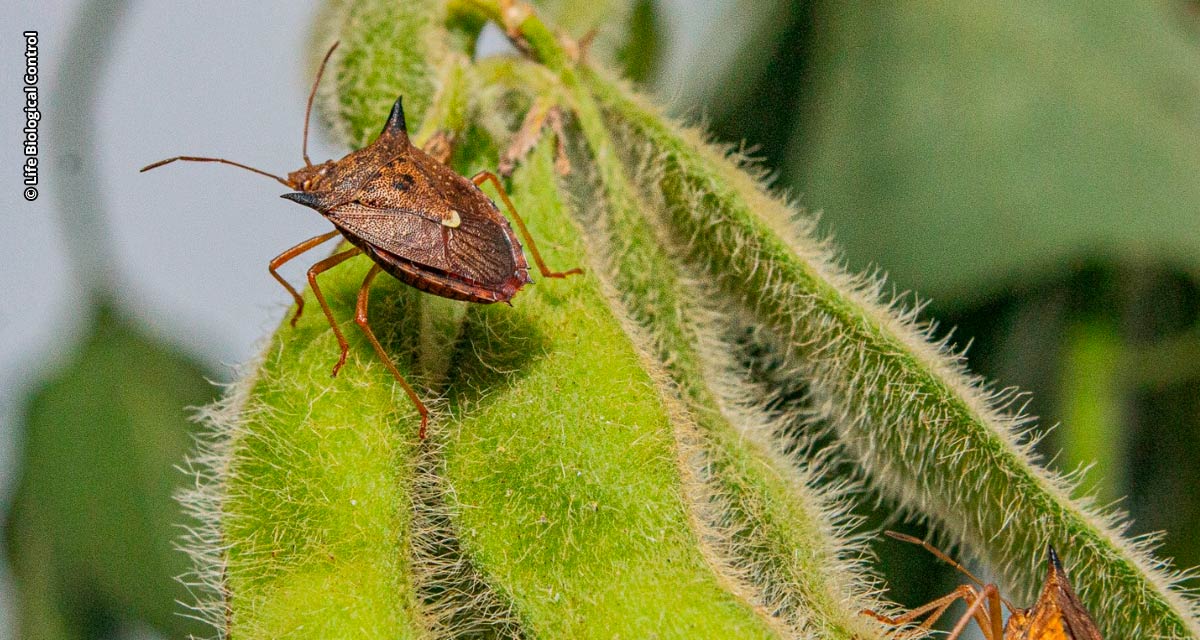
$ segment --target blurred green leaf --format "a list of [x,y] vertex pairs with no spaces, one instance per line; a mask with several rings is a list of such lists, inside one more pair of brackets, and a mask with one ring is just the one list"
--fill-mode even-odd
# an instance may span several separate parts
[[172,547],[186,521],[171,494],[185,479],[176,469],[191,446],[187,407],[208,404],[216,394],[200,365],[143,333],[105,304],[94,311],[94,323],[63,370],[31,394],[26,410],[23,467],[8,524],[7,546],[20,593],[20,637],[28,639],[91,638],[112,637],[120,627],[139,620],[176,639],[204,631],[203,625],[179,615],[183,610],[175,600],[191,601],[176,578],[191,568],[186,556]]
[[594,39],[587,55],[606,63],[614,59],[622,69],[630,72],[629,78],[637,81],[644,80],[653,69],[661,48],[661,26],[656,14],[655,0],[588,0],[583,2],[571,0],[533,0],[540,14],[551,18],[567,37],[579,41],[590,35]]
[[1123,347],[1120,333],[1111,319],[1084,319],[1073,324],[1065,337],[1064,359],[1060,389],[1062,404],[1060,412],[1063,422],[1055,436],[1062,443],[1065,457],[1061,466],[1065,469],[1074,469],[1094,464],[1081,480],[1081,488],[1104,502],[1110,502],[1122,496],[1125,486],[1122,461],[1123,449],[1121,431],[1124,393],[1120,387],[1121,361]]
[[1136,523],[1138,532],[1170,532],[1163,540],[1160,556],[1174,559],[1177,568],[1195,567],[1200,560],[1200,538],[1196,534],[1200,521],[1200,467],[1195,462],[1196,451],[1200,448],[1200,394],[1195,393],[1200,386],[1200,376],[1193,376],[1152,393],[1142,392],[1135,394],[1133,405],[1137,415],[1125,436],[1130,450],[1128,508]]
[[650,78],[661,55],[662,47],[662,22],[657,3],[653,0],[635,0],[629,16],[628,36],[617,52],[617,57],[624,72],[624,77],[635,82],[644,82]]
[[816,11],[807,113],[793,141],[790,169],[807,205],[825,210],[826,220],[854,264],[870,260],[888,270],[899,285],[944,300],[972,300],[1015,281],[1063,269],[1068,260],[1083,255],[1125,260],[1149,257],[1168,264],[1195,266],[1200,248],[1200,52],[1193,33],[1163,4],[1128,1],[1098,5],[1077,0],[1057,3],[979,1],[951,3],[822,3]]

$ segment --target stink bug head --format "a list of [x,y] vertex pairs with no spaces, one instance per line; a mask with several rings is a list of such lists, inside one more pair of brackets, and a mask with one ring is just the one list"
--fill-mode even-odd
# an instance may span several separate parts
[[291,172],[287,176],[287,181],[292,188],[302,192],[320,191],[325,187],[326,179],[335,166],[334,161],[326,161],[317,165],[309,165]]
[[[398,192],[407,192],[429,175],[428,171],[422,172],[413,166],[425,156],[408,138],[401,96],[394,104],[381,132],[370,144],[337,160],[331,160],[318,164],[309,164],[287,174],[287,184],[297,192],[281,196],[329,216],[340,207],[357,201],[377,203],[382,190],[394,189]],[[403,203],[410,211],[423,210],[431,205],[428,199],[442,196],[435,186],[431,192],[415,193]]]
[[1015,637],[1028,636],[1031,623],[1030,613],[1030,609],[1017,609],[1011,611],[1008,619],[1003,630],[1007,637]]

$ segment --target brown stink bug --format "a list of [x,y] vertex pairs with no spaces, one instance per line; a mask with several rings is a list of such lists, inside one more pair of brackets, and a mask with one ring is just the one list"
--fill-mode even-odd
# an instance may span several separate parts
[[530,279],[522,247],[506,218],[478,186],[491,180],[522,235],[543,277],[560,278],[582,271],[552,272],[544,263],[534,241],[495,173],[483,171],[468,181],[409,140],[401,98],[397,99],[379,136],[373,143],[336,161],[313,165],[307,154],[308,126],[314,95],[336,42],[324,57],[309,95],[305,118],[303,148],[305,166],[282,177],[222,158],[187,156],[172,157],[144,167],[143,172],[179,160],[228,164],[270,177],[295,191],[281,196],[316,210],[332,223],[335,229],[300,243],[275,257],[269,264],[269,272],[294,297],[297,307],[291,321],[293,327],[303,311],[303,298],[276,270],[286,262],[340,234],[355,246],[317,262],[307,271],[307,279],[332,328],[342,350],[332,372],[335,377],[347,358],[348,345],[317,282],[317,275],[362,252],[375,262],[366,275],[358,295],[355,319],[381,359],[421,414],[420,439],[425,437],[429,412],[374,336],[367,317],[369,287],[381,270],[418,289],[451,299],[482,303],[508,302]]
[[[967,609],[945,640],[957,640],[971,621],[975,621],[986,640],[1103,640],[1096,625],[1078,598],[1053,547],[1047,547],[1047,575],[1041,592],[1033,607],[1021,609],[1001,597],[995,584],[985,584],[964,567],[928,542],[903,534],[887,531],[887,535],[898,540],[919,545],[967,576],[978,588],[962,584],[951,593],[894,618],[890,618],[871,611],[863,612],[892,626],[905,625],[924,617],[916,632],[923,636],[933,623],[943,616],[950,606],[960,599],[968,603]],[[1011,614],[1002,626],[1001,601]]]

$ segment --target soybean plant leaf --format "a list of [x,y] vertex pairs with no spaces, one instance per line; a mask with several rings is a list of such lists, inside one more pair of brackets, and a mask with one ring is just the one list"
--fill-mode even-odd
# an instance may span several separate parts
[[825,3],[817,10],[810,110],[800,123],[790,160],[806,205],[820,209],[853,263],[875,262],[890,272],[899,285],[945,301],[967,301],[1018,279],[1063,269],[1066,262],[1081,255],[1127,260],[1147,257],[1194,269],[1200,248],[1200,51],[1173,3],[1107,2],[1103,11],[1082,0],[1055,3],[980,1],[924,5],[901,3]]
[[18,488],[8,522],[7,550],[19,587],[21,638],[89,638],[113,636],[122,625],[144,623],[173,638],[203,633],[203,626],[182,616],[177,600],[189,601],[183,586],[174,578],[190,568],[186,555],[172,547],[186,521],[171,494],[185,479],[176,469],[191,444],[187,407],[205,404],[214,399],[214,387],[206,381],[201,366],[143,333],[104,304],[94,312],[95,321],[75,354],[61,372],[33,392],[26,409],[23,459]]

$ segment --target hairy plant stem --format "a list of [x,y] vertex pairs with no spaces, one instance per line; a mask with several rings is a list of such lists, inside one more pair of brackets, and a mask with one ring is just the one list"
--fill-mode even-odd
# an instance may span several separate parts
[[914,326],[912,318],[878,302],[878,283],[857,282],[836,270],[824,247],[790,230],[791,211],[766,196],[727,160],[697,152],[694,139],[690,144],[594,73],[589,78],[594,91],[610,108],[615,124],[637,127],[668,160],[662,187],[674,205],[664,223],[689,241],[691,258],[781,339],[796,369],[825,401],[824,410],[842,442],[876,484],[923,517],[929,517],[1002,572],[1008,584],[1030,598],[1044,577],[1044,545],[1056,545],[1073,569],[1081,596],[1111,637],[1194,637],[1198,629],[1191,602],[1173,587],[1174,578],[1150,557],[1144,544],[1121,538],[1121,526],[1112,516],[1099,514],[1087,500],[1072,499],[1070,482],[1040,466],[1018,430],[1027,419],[1007,409],[1012,395],[992,393],[963,371],[956,358]]
[[[665,214],[648,220],[668,237],[685,239],[687,260],[778,337],[796,372],[810,382],[843,447],[859,460],[868,479],[919,515],[933,520],[1002,572],[1008,582],[1026,595],[1034,593],[1043,577],[1044,546],[1057,545],[1077,576],[1079,592],[1110,637],[1195,637],[1199,629],[1192,601],[1174,586],[1178,578],[1151,557],[1144,543],[1122,539],[1119,518],[1099,513],[1087,500],[1071,498],[1071,482],[1037,464],[1028,444],[1017,432],[1026,419],[1008,409],[1010,394],[988,392],[943,345],[931,344],[909,315],[879,301],[878,284],[842,274],[824,244],[809,239],[810,228],[790,207],[765,193],[762,187],[733,162],[691,133],[676,129],[664,116],[597,72],[570,59],[548,28],[533,13],[516,13],[488,0],[464,0],[463,5],[507,26],[527,43],[535,58],[560,76],[606,184],[621,184],[608,162],[613,150],[607,131],[629,127],[634,138],[650,146],[664,169],[658,186],[668,204]],[[613,209],[620,212],[627,203],[617,200]]]
[[1016,430],[1026,419],[1006,409],[1011,396],[989,392],[963,371],[957,359],[915,326],[912,317],[879,302],[878,283],[855,280],[838,271],[824,246],[796,233],[792,210],[768,196],[731,162],[678,131],[599,74],[588,73],[588,86],[608,110],[610,126],[631,126],[650,143],[666,162],[661,186],[670,204],[670,215],[658,221],[688,240],[690,259],[780,338],[798,374],[805,377],[825,404],[823,408],[844,447],[858,459],[873,482],[920,515],[932,519],[999,570],[1012,587],[1033,595],[1044,576],[1044,545],[1057,545],[1074,570],[1082,597],[1110,637],[1194,637],[1198,628],[1192,605],[1172,584],[1176,578],[1163,571],[1142,544],[1121,538],[1121,524],[1092,508],[1088,500],[1072,499],[1069,481],[1039,466]]
[[710,485],[707,500],[715,503],[711,526],[721,531],[714,537],[730,567],[756,591],[756,598],[801,637],[836,638],[883,637],[878,623],[860,614],[865,607],[881,611],[887,606],[869,596],[872,580],[846,559],[861,551],[837,530],[844,510],[830,500],[828,490],[846,491],[847,486],[817,490],[810,470],[785,462],[760,404],[742,405],[755,394],[737,376],[728,354],[733,350],[719,323],[707,322],[718,314],[710,303],[713,291],[683,274],[667,249],[672,243],[646,221],[653,205],[641,196],[614,152],[615,144],[605,128],[593,128],[584,136],[592,152],[599,188],[593,197],[596,204],[575,214],[587,223],[593,243],[605,247],[612,290],[619,292],[620,303],[639,324],[673,384],[664,393],[677,393],[695,424],[704,480]]

